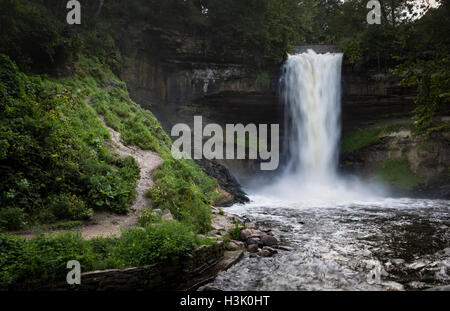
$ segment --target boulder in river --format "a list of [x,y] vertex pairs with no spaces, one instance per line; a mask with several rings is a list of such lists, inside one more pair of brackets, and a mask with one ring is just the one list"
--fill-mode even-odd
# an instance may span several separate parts
[[274,237],[270,235],[263,235],[261,239],[261,242],[266,246],[276,246],[278,244],[278,240]]
[[261,249],[258,251],[258,255],[262,257],[271,257],[273,254],[267,249]]
[[240,241],[232,240],[227,244],[226,249],[230,251],[234,251],[242,249],[245,249],[246,247],[245,243]]
[[259,249],[258,245],[256,244],[251,244],[253,245],[249,245],[247,249],[250,253],[257,253]]

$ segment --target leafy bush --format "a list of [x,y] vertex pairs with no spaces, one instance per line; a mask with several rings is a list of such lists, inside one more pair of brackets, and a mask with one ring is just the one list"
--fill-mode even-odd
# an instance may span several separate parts
[[89,220],[93,215],[93,210],[87,207],[84,201],[76,196],[77,195],[63,193],[49,197],[49,203],[50,209],[53,213],[58,219]]
[[117,258],[116,265],[124,267],[129,266],[139,266],[146,265],[178,256],[182,257],[190,255],[197,243],[195,235],[190,231],[189,227],[177,222],[163,222],[156,226],[149,225],[142,229],[141,228],[131,229],[123,232],[121,237],[117,243],[117,247],[113,249],[111,256]]
[[232,239],[235,240],[240,240],[240,233],[243,228],[243,226],[238,224],[235,224],[234,227],[229,230],[229,234]]
[[192,160],[177,160],[170,157],[165,157],[163,163],[154,174],[156,185],[149,191],[149,195],[152,201],[152,208],[169,209],[175,218],[183,222],[194,225],[198,232],[203,233],[209,231],[211,213],[210,208],[211,200],[217,199],[218,194],[215,190],[217,186],[216,182],[210,178],[199,168],[195,164]]
[[0,231],[1,229],[12,230],[18,230],[22,228],[26,223],[26,215],[25,211],[21,208],[15,207],[7,207],[5,208],[1,208],[0,211]]
[[25,283],[36,279],[45,280],[57,279],[63,281],[67,272],[66,263],[71,260],[79,260],[83,269],[88,270],[92,269],[94,260],[92,250],[88,243],[78,235],[70,233],[66,233],[53,236],[46,236],[42,235],[32,240],[28,241],[24,239],[5,235],[0,235],[0,288],[5,288],[12,284],[16,284]]
[[0,289],[7,289],[14,285],[26,288],[27,283],[37,280],[49,281],[51,280],[64,281],[67,273],[66,263],[71,260],[79,260],[83,271],[90,271],[96,269],[119,268],[141,266],[164,261],[177,257],[183,259],[190,258],[196,246],[203,244],[211,245],[211,239],[199,239],[192,231],[190,227],[175,221],[147,225],[143,228],[128,229],[118,238],[95,238],[91,240],[83,240],[79,234],[65,233],[54,235],[42,235],[36,238],[29,240],[0,233]]

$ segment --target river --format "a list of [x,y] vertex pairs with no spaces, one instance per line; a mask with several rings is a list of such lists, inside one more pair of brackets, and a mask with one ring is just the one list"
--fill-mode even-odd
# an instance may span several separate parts
[[262,196],[253,196],[250,204],[233,206],[224,210],[246,217],[263,229],[270,229],[280,240],[281,245],[286,246],[291,250],[281,250],[273,257],[265,258],[261,257],[251,258],[247,253],[242,260],[227,271],[222,271],[209,287],[225,290],[395,290],[422,289],[450,285],[449,201],[440,200],[396,199],[384,199],[376,201],[366,201],[334,206],[326,205],[301,206],[297,204],[269,199]]
[[287,160],[281,174],[269,182],[255,179],[249,190],[251,203],[244,205],[234,205],[225,211],[246,217],[260,228],[272,231],[280,240],[286,250],[280,250],[274,257],[250,257],[247,252],[243,260],[228,270],[220,273],[213,283],[207,286],[223,290],[393,290],[426,289],[450,285],[449,201],[402,198],[391,198],[383,185],[361,181],[356,177],[341,177],[337,171],[340,134],[341,94],[341,75],[342,53],[317,54],[310,49],[308,52],[290,56],[283,67],[283,74],[280,80],[280,97],[287,106],[285,120],[289,144],[284,150]]

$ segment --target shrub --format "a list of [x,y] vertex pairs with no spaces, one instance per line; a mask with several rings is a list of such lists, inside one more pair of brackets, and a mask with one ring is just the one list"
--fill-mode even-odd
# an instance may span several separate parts
[[242,229],[242,226],[236,223],[233,228],[230,229],[229,232],[230,237],[234,240],[240,240],[240,233]]
[[87,207],[84,201],[79,198],[75,195],[71,194],[60,194],[58,195],[54,195],[48,198],[50,208],[55,216],[59,219],[85,220],[92,218],[93,214],[93,210]]
[[211,179],[191,161],[181,159],[177,160],[170,157],[166,157],[163,163],[154,174],[155,179],[157,184],[149,191],[149,195],[152,201],[152,208],[169,209],[176,219],[189,224],[193,224],[198,232],[204,233],[210,230],[210,218],[211,214],[210,209],[211,200],[219,196],[215,191],[217,185],[215,181]]
[[154,211],[150,208],[145,208],[141,213],[141,214],[138,219],[138,224],[144,227],[148,224],[155,223],[157,223],[161,221],[161,215],[159,215],[153,212]]
[[66,79],[62,82],[77,88],[71,92],[58,82],[47,79],[32,78],[18,72],[16,66],[5,55],[0,55],[0,93],[6,100],[1,103],[5,105],[0,116],[0,172],[2,179],[0,186],[0,209],[15,207],[23,210],[29,223],[36,222],[53,222],[59,219],[87,219],[91,217],[94,209],[102,209],[125,214],[135,195],[135,185],[139,175],[139,168],[133,159],[115,160],[104,144],[109,134],[104,127],[93,109],[80,100],[78,88],[81,84],[74,79]]
[[196,238],[189,227],[174,221],[162,222],[156,226],[149,224],[143,229],[139,228],[127,230],[123,232],[121,238],[118,240],[117,247],[112,250],[111,258],[117,258],[116,265],[124,267],[127,266],[139,266],[151,264],[159,261],[163,261],[176,256],[183,257],[189,256],[197,244]]
[[24,210],[20,208],[16,207],[8,207],[4,208],[0,208],[0,229],[13,230],[17,230],[21,229],[25,226],[26,222],[26,214]]
[[65,233],[54,236],[48,236],[42,235],[32,240],[28,241],[22,238],[14,237],[6,235],[0,235],[0,289],[4,289],[14,284],[26,287],[27,282],[35,280],[58,280],[63,281],[67,273],[66,265],[69,260],[78,260],[85,271],[92,269],[94,260],[92,249],[87,242],[78,235],[70,233]]

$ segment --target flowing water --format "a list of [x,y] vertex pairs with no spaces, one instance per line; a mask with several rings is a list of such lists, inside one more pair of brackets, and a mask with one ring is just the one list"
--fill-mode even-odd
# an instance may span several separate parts
[[328,204],[318,205],[272,200],[262,196],[251,196],[252,203],[245,205],[237,205],[225,210],[247,217],[263,229],[270,229],[279,239],[281,245],[289,247],[291,250],[280,250],[274,257],[266,258],[261,257],[250,258],[248,254],[238,263],[226,271],[221,272],[210,286],[223,290],[390,290],[417,289],[450,285],[449,206],[449,201],[406,199],[382,199],[332,205]]
[[245,217],[254,222],[262,229],[271,230],[285,247],[273,257],[267,258],[260,257],[252,258],[247,254],[238,264],[223,272],[208,286],[223,290],[389,290],[420,289],[450,285],[449,201],[442,200],[396,199],[388,198],[382,186],[364,183],[355,178],[344,178],[337,174],[338,148],[340,136],[340,85],[342,54],[319,54],[310,51],[306,53],[290,56],[284,67],[281,96],[287,106],[286,120],[289,143],[286,149],[287,161],[284,171],[272,184],[264,187],[258,185],[249,190],[251,204],[233,206],[225,210]]

